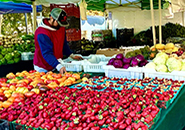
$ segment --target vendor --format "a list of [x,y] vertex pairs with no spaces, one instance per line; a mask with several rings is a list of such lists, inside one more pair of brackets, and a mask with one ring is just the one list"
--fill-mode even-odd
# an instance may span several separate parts
[[72,53],[67,43],[66,36],[66,31],[65,27],[69,26],[69,24],[67,21],[67,15],[65,11],[59,8],[54,8],[52,10],[49,18],[44,18],[41,23],[38,27],[35,32],[35,38],[34,36],[35,42],[35,52],[33,61],[34,67],[35,70],[39,72],[46,72],[51,71],[56,69],[62,74],[66,72],[66,68],[62,66],[62,64],[56,59],[63,58],[63,55],[66,55],[68,58],[69,56],[73,59],[80,60],[83,58],[81,56],[77,56]]

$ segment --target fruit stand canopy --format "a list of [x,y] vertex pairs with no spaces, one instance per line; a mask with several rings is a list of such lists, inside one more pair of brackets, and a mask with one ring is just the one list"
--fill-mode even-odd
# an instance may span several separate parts
[[[15,13],[28,13],[32,12],[32,8],[31,5],[30,5],[23,3],[6,2],[0,2],[0,14]],[[37,12],[41,12],[42,10],[42,5],[38,5],[37,8]]]
[[[150,9],[150,0],[85,0],[87,4],[87,9],[89,10],[93,10],[104,11],[105,9],[116,8],[121,6],[122,7],[131,7],[145,9]],[[35,0],[35,2],[36,5],[43,4],[43,5],[53,3],[57,4],[62,3],[77,3],[81,1],[81,0],[50,0]],[[11,1],[18,3],[23,3],[32,4],[32,3],[34,0],[0,0],[4,2]],[[158,7],[158,0],[153,0],[154,8],[155,9],[159,8]],[[161,0],[161,4],[164,5],[162,4],[166,1],[165,0]]]

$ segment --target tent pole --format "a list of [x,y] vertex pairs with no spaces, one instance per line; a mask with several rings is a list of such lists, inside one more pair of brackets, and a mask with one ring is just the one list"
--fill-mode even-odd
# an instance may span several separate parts
[[150,4],[151,14],[152,21],[152,25],[153,39],[153,43],[155,47],[156,43],[156,39],[155,31],[155,27],[154,23],[155,25],[154,20],[154,15],[153,4],[153,0],[150,0]]
[[1,34],[1,27],[3,16],[1,13],[0,18],[0,36]]
[[185,12],[182,12],[182,16],[183,26],[185,26]]
[[158,5],[159,9],[159,43],[162,44],[162,26],[161,13],[161,0],[159,0],[159,7]]
[[33,33],[35,33],[36,27],[36,6],[35,1],[32,2],[33,14],[33,20],[32,18],[33,22],[32,20],[33,24]]
[[27,13],[25,13],[25,20],[26,30],[26,34],[28,34],[28,30],[27,23]]

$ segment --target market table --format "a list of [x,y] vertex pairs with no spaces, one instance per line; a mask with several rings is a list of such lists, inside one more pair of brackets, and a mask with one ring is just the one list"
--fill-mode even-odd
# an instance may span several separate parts
[[[171,105],[166,109],[162,109],[160,118],[156,124],[154,124],[153,128],[150,130],[182,130],[185,125],[185,85],[180,91],[178,95]],[[95,76],[104,76],[104,73],[89,73],[92,77]]]

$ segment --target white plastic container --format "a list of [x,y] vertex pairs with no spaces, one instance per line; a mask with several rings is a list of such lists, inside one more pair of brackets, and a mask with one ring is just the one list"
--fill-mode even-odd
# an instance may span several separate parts
[[112,57],[107,57],[104,55],[89,55],[92,57],[89,59],[85,59],[83,63],[83,66],[84,72],[105,72],[103,68],[103,66],[107,64],[108,62]]
[[74,71],[78,72],[83,70],[83,65],[82,67],[83,61],[71,61],[71,63],[65,62],[65,60],[63,61],[62,59],[58,59],[59,62],[65,67],[66,67],[66,70],[69,71]]
[[85,72],[104,72],[103,65],[106,65],[107,63],[108,62],[104,62],[100,61],[99,63],[92,63],[87,60],[85,60],[83,64],[84,73]]
[[21,60],[27,61],[28,59],[29,61],[29,52],[22,52],[21,55]]
[[29,56],[29,60],[33,60],[34,56],[34,53],[31,53],[30,51]]
[[157,77],[162,79],[163,78],[171,79],[176,80],[180,80],[178,81],[185,80],[185,71],[174,71],[170,73],[164,72],[158,72],[154,69],[143,68],[144,76],[145,77],[149,77],[153,78]]
[[129,67],[128,69],[116,68],[114,66],[110,65],[104,65],[103,68],[105,71],[105,76],[111,77],[112,79],[112,77],[125,78],[132,78],[143,79],[143,76],[142,67]]

